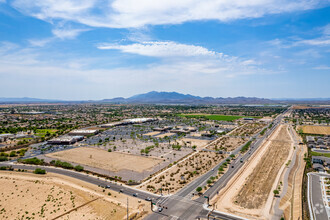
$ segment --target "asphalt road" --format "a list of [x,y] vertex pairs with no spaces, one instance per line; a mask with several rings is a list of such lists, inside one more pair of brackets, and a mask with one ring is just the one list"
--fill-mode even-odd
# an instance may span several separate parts
[[[250,145],[250,149],[243,155],[239,155],[235,161],[230,164],[229,168],[226,173],[207,190],[204,195],[195,200],[190,200],[191,196],[195,191],[198,186],[202,186],[206,184],[207,180],[212,176],[216,175],[220,166],[224,163],[226,159],[225,159],[220,163],[212,170],[203,175],[192,182],[185,187],[174,195],[165,199],[158,200],[158,206],[163,207],[168,207],[161,212],[155,212],[147,217],[146,220],[161,219],[191,219],[206,218],[209,213],[213,218],[237,220],[242,218],[237,218],[227,214],[223,214],[212,212],[212,215],[206,210],[202,206],[208,201],[204,196],[211,198],[217,194],[229,181],[239,170],[243,165],[244,162],[250,158],[253,154],[259,147],[266,138],[268,138],[281,122],[282,116],[281,114],[273,123],[273,127],[266,132],[263,136],[258,138],[259,134],[255,135],[256,140]],[[235,150],[232,154],[237,154],[242,146]],[[240,162],[242,159],[243,163]]]
[[308,195],[310,207],[312,212],[310,213],[313,215],[311,219],[318,220],[327,220],[329,219],[325,206],[324,206],[322,193],[321,186],[321,181],[320,177],[322,176],[321,174],[313,173],[309,173],[308,176]]

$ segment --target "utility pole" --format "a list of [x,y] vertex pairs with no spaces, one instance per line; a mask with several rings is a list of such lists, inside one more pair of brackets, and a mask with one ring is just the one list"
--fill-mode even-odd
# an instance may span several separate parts
[[127,198],[127,220],[129,220],[129,215],[128,202],[128,196]]

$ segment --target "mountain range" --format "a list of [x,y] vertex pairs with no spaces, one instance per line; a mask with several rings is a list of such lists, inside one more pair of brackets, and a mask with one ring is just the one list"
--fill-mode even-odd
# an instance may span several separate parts
[[0,98],[0,103],[10,103],[14,104],[19,103],[103,103],[126,104],[185,104],[189,105],[218,104],[276,104],[299,103],[322,104],[330,104],[330,98],[310,99],[270,99],[251,97],[229,97],[225,98],[221,97],[216,98],[212,97],[206,97],[194,96],[189,94],[185,94],[174,92],[161,92],[153,91],[147,93],[135,95],[131,97],[127,98],[119,97],[110,99],[96,100],[67,101],[61,100],[41,99],[24,97],[24,98]]
[[276,103],[278,102],[268,99],[252,97],[244,97],[224,98],[218,97],[220,98],[206,97],[195,96],[188,94],[183,94],[175,92],[159,92],[153,91],[147,93],[131,96],[133,97],[125,98],[120,97],[118,98],[101,100],[102,102],[115,103],[133,103],[156,104],[265,104]]

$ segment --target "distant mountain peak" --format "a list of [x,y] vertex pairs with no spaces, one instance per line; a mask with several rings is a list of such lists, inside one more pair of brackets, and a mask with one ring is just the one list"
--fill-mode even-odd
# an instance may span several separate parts
[[164,104],[263,104],[274,103],[274,101],[267,99],[263,99],[252,97],[253,98],[245,97],[230,97],[226,98],[218,97],[220,98],[206,97],[195,96],[188,94],[184,94],[176,92],[154,91],[150,92],[136,95],[130,97],[126,99],[122,98],[107,99],[102,101],[117,103],[127,103]]

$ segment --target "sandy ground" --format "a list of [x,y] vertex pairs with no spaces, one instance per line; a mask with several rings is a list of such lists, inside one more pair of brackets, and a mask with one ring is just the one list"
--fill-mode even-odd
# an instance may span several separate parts
[[219,139],[219,140],[208,146],[208,149],[217,150],[221,150],[226,152],[230,152],[234,150],[238,147],[245,143],[248,139],[246,138],[237,137],[223,136],[223,137]]
[[46,156],[57,159],[76,163],[89,166],[103,169],[117,172],[124,169],[131,170],[138,172],[142,172],[145,170],[151,170],[153,167],[162,162],[162,160],[160,159],[129,154],[116,152],[108,152],[100,149],[84,147],[76,148],[64,151],[57,152],[49,154]]
[[289,155],[292,150],[292,144],[291,139],[287,130],[287,126],[281,125],[271,137],[270,141],[266,141],[250,159],[240,171],[222,191],[220,192],[218,197],[213,200],[216,201],[215,206],[218,210],[232,213],[253,219],[269,219],[268,212],[272,202],[273,194],[272,189],[275,188]]
[[169,137],[175,135],[175,133],[163,133],[165,134],[161,134],[154,137],[160,138]]
[[279,204],[280,206],[279,208],[284,211],[284,219],[302,219],[302,190],[301,192],[302,187],[304,171],[305,166],[306,162],[305,163],[304,156],[307,151],[307,146],[303,145],[297,145],[297,148],[294,165],[292,167],[286,181],[283,177],[282,181],[284,184],[287,180],[287,191],[281,199]]
[[307,125],[305,126],[299,126],[298,129],[302,128],[303,129],[303,133],[312,134],[317,134],[330,135],[330,126],[317,126]]
[[183,138],[179,140],[176,141],[180,143],[178,144],[184,145],[186,144],[188,146],[194,146],[195,144],[196,148],[197,149],[201,149],[210,142],[209,140],[205,140],[190,138]]
[[229,134],[232,136],[251,136],[255,134],[261,130],[265,125],[264,123],[247,123],[245,124]]
[[143,136],[152,136],[160,134],[162,132],[156,131],[152,131],[154,132],[151,132],[143,134]]
[[[49,173],[45,175],[38,175],[30,173],[0,171],[1,196],[0,201],[0,219],[52,219],[64,215],[58,219],[123,219],[126,215],[126,196],[117,193],[107,189],[103,193],[103,189],[94,185],[68,177],[56,174]],[[139,202],[137,198],[129,197],[129,211],[133,217],[137,212],[147,214],[144,212],[148,211],[148,204],[144,201]]]
[[224,158],[223,155],[218,154],[213,152],[205,151],[199,151],[188,159],[173,167],[169,169],[164,173],[156,178],[152,179],[151,181],[138,187],[140,188],[158,194],[162,193],[158,190],[161,188],[163,189],[163,193],[167,194],[167,193],[171,194],[176,192],[190,182],[199,176],[203,174],[209,170],[217,164]]

